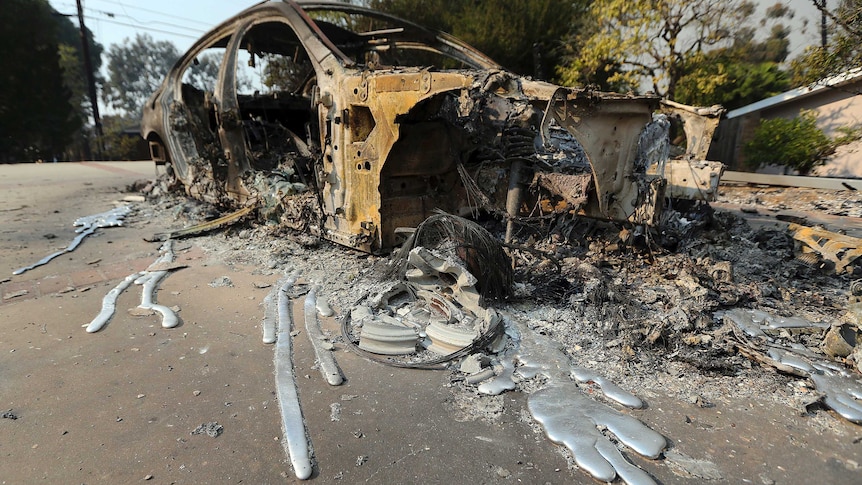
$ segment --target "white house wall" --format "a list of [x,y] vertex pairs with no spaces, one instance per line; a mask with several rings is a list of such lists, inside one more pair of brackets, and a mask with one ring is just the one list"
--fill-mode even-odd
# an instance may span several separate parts
[[[761,119],[786,118],[790,119],[798,116],[801,110],[814,110],[818,113],[817,120],[818,127],[831,137],[840,136],[840,127],[862,127],[862,96],[855,93],[862,92],[862,82],[856,82],[849,85],[827,88],[812,95],[795,99],[765,109],[760,112]],[[859,159],[862,142],[858,141],[839,148],[826,164],[816,169],[811,175],[837,177],[862,177],[862,160]],[[756,116],[755,112],[745,116]]]

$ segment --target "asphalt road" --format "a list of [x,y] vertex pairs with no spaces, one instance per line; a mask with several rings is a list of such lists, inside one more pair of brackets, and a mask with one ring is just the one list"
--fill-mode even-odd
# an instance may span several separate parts
[[[167,229],[164,218],[131,218],[126,227],[107,228],[87,239],[74,251],[16,277],[11,272],[67,245],[74,237],[72,223],[76,218],[109,210],[130,182],[154,176],[150,162],[0,165],[0,413],[0,484],[55,483],[59,484],[172,483],[290,483],[296,481],[284,454],[273,372],[273,347],[261,344],[262,301],[279,275],[262,276],[252,267],[225,263],[200,249],[194,238],[176,243],[177,261],[189,266],[173,273],[160,285],[159,303],[180,308],[181,325],[163,330],[157,316],[133,316],[127,312],[139,299],[137,288],[130,288],[119,298],[116,315],[102,332],[88,335],[83,328],[99,311],[103,296],[127,275],[145,268],[158,256],[158,244],[145,242],[142,237]],[[306,338],[297,338],[294,357],[302,406],[314,450],[314,483],[595,483],[583,472],[570,468],[556,447],[524,420],[524,395],[510,392],[499,399],[504,411],[496,421],[457,421],[447,372],[395,369],[371,363],[339,348],[335,355],[347,379],[341,387],[329,387],[314,366],[314,354]],[[862,459],[861,428],[836,419],[806,421],[797,408],[768,406],[758,399],[721,402],[711,409],[662,398],[660,389],[651,390],[648,409],[631,412],[668,437],[676,451],[714,463],[727,483],[858,483]],[[663,483],[701,483],[706,479],[662,461],[632,459]],[[214,422],[224,427],[220,437],[190,433],[201,424]],[[210,287],[208,283],[227,275],[234,287]],[[337,333],[335,319],[322,319],[323,327]],[[302,322],[302,303],[294,305],[295,320]],[[812,423],[830,423],[818,429]]]
[[[129,182],[154,176],[151,162],[0,165],[0,294],[0,408],[10,416],[0,422],[0,483],[118,483],[150,480],[154,483],[280,483],[296,481],[285,457],[273,375],[273,347],[261,343],[262,301],[270,288],[256,288],[279,277],[252,275],[253,267],[228,266],[209,258],[192,241],[176,243],[177,261],[190,267],[171,274],[160,286],[159,303],[180,308],[181,326],[163,330],[157,316],[136,317],[125,312],[138,303],[138,289],[130,287],[118,300],[116,315],[100,333],[88,334],[82,328],[100,311],[102,297],[128,274],[145,269],[157,256],[158,244],[144,242],[143,237],[165,229],[155,221],[130,219],[126,227],[102,229],[72,252],[16,277],[12,272],[66,246],[74,237],[72,220],[111,209]],[[586,476],[572,475],[555,447],[521,423],[516,405],[494,426],[481,422],[455,422],[451,417],[446,372],[398,370],[368,362],[345,351],[336,354],[348,381],[340,387],[329,387],[315,368],[313,350],[303,336],[295,346],[295,363],[303,409],[316,459],[313,481],[328,483],[491,483],[504,478],[531,483],[589,481]],[[218,422],[224,429],[218,438],[189,434],[200,424]],[[234,287],[209,287],[208,282],[228,275]],[[341,420],[332,422],[332,404],[341,406]],[[336,321],[324,318],[323,326],[337,332]],[[294,305],[297,322],[302,322],[302,302]],[[506,401],[524,400],[514,394]]]

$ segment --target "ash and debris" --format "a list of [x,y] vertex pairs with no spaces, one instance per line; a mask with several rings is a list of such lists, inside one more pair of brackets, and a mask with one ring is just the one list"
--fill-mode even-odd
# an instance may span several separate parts
[[191,435],[200,435],[205,434],[211,438],[215,438],[219,436],[223,431],[224,427],[217,422],[208,422],[200,425],[190,432]]
[[[829,274],[796,258],[798,246],[785,230],[752,228],[743,218],[699,204],[686,203],[666,208],[661,227],[650,232],[587,219],[558,219],[520,228],[517,243],[532,250],[514,250],[515,270],[514,297],[494,305],[535,332],[556,342],[575,365],[598,371],[613,382],[647,400],[666,397],[683,405],[718,407],[740,399],[757,398],[804,411],[803,417],[818,429],[834,429],[835,416],[821,404],[822,396],[810,381],[757,362],[738,351],[738,342],[721,315],[731,309],[760,310],[779,317],[799,317],[811,322],[859,326],[859,320],[848,309],[851,282],[862,277],[862,261],[857,260],[846,274]],[[194,241],[213,257],[229,265],[251,265],[259,275],[277,275],[296,270],[307,281],[321,285],[321,294],[331,301],[339,322],[361,301],[386,289],[392,258],[359,253],[277,225],[252,221]],[[765,210],[795,209],[852,217],[862,216],[862,197],[854,191],[723,186],[718,201],[739,204],[755,204]],[[478,369],[468,366],[464,373],[454,364],[447,402],[454,419],[496,421],[503,415],[505,399],[481,394],[467,378]],[[207,211],[187,209],[201,203],[164,195],[152,199],[153,207],[143,206],[133,219],[171,213],[177,218],[166,223],[178,226],[201,222]],[[780,332],[772,337],[783,345],[801,347],[823,356],[822,344],[828,328],[802,332]],[[501,239],[506,223],[490,218],[481,223]],[[851,371],[856,365],[849,356],[830,359]],[[706,469],[686,473],[704,478],[713,472]],[[686,460],[677,460],[680,468],[692,468]],[[530,421],[529,413],[521,412],[522,420]]]
[[331,403],[330,406],[330,421],[335,422],[340,421],[341,417],[342,409],[342,405],[339,403]]
[[[588,219],[571,219],[521,231],[520,243],[539,252],[515,251],[515,296],[502,305],[532,329],[557,341],[577,364],[600,369],[610,379],[629,389],[650,389],[649,381],[667,390],[669,396],[685,401],[696,395],[711,402],[721,402],[728,392],[740,398],[765,388],[775,389],[774,398],[785,402],[798,401],[800,390],[788,386],[789,377],[760,369],[728,344],[719,311],[735,308],[759,309],[782,317],[798,316],[813,322],[844,322],[850,318],[846,310],[850,283],[860,271],[860,261],[854,262],[854,274],[827,274],[796,259],[794,241],[785,230],[753,229],[740,217],[696,205],[687,212],[667,208],[664,227],[647,233]],[[282,274],[290,268],[301,273],[305,280],[322,285],[321,294],[331,301],[339,319],[350,313],[344,302],[356,303],[383,290],[388,283],[389,257],[363,254],[281,226],[251,222],[241,227],[232,227],[211,236],[195,238],[195,243],[226,264],[252,265],[260,275]],[[862,195],[849,191],[780,188],[722,187],[720,201],[738,202],[747,194],[781,194],[769,199],[761,197],[760,202],[766,209],[797,200],[817,200],[810,209],[828,213],[862,212]],[[161,193],[150,209],[143,205],[133,220],[166,213],[176,216],[175,226],[195,224],[211,216],[202,203]],[[792,336],[799,343],[816,348],[824,335],[815,333]],[[483,224],[496,235],[503,232],[505,223],[491,219]],[[762,381],[754,385],[736,386],[739,379]],[[858,209],[846,208],[858,200]]]
[[450,385],[453,391],[449,397],[445,399],[444,405],[455,421],[462,422],[481,420],[489,423],[498,421],[505,411],[505,395],[490,396],[479,393],[475,385],[470,385],[461,380]]
[[221,287],[232,287],[234,286],[232,281],[229,277],[225,276],[221,276],[216,278],[207,285],[214,288]]
[[741,205],[761,207],[767,210],[775,211],[784,210],[797,210],[822,213],[835,216],[862,217],[862,192],[851,190],[841,191],[798,188],[768,187],[769,186],[752,187],[740,185],[736,186],[723,186],[719,201]]

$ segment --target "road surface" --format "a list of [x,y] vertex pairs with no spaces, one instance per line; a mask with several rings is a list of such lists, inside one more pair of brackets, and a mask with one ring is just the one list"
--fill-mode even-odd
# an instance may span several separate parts
[[[181,325],[163,330],[157,316],[135,316],[126,312],[139,302],[139,289],[133,286],[119,297],[116,314],[103,331],[89,335],[83,328],[99,311],[102,297],[128,274],[145,269],[158,256],[158,244],[144,241],[144,237],[177,226],[169,212],[150,217],[132,214],[125,227],[102,229],[74,251],[16,277],[11,272],[67,245],[74,237],[72,220],[111,209],[130,183],[154,176],[150,162],[0,165],[0,394],[0,484],[52,483],[291,483],[297,481],[284,454],[274,379],[273,347],[261,342],[262,301],[282,273],[226,261],[223,255],[203,251],[200,237],[176,242],[177,261],[188,267],[174,272],[161,285],[158,302],[180,308]],[[452,392],[449,372],[395,369],[366,361],[338,346],[335,354],[347,381],[341,387],[328,386],[315,367],[313,351],[300,329],[294,357],[302,406],[314,449],[314,483],[539,483],[595,483],[585,473],[569,467],[565,458],[525,417],[525,395],[510,392],[493,401],[464,402],[464,391]],[[663,397],[660,389],[650,389],[647,409],[631,412],[670,439],[673,450],[712,465],[727,483],[859,483],[862,429],[827,415],[813,421],[792,407],[771,407],[766,400],[725,401],[708,408]],[[631,458],[662,483],[702,483],[711,470]],[[458,408],[489,405],[499,406],[492,420],[459,418]],[[224,428],[218,437],[190,433],[200,425],[216,422]],[[323,318],[324,329],[337,335],[338,322]],[[295,320],[302,323],[302,303],[294,304]],[[227,276],[234,286],[208,285]],[[346,250],[344,258],[363,258]]]

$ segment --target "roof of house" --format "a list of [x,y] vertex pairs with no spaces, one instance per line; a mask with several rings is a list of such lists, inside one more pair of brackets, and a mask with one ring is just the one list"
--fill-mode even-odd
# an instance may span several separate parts
[[727,119],[738,117],[753,112],[758,111],[793,100],[810,96],[825,89],[844,85],[857,80],[862,80],[862,68],[855,68],[822,80],[803,87],[797,88],[756,102],[730,111],[726,115]]

